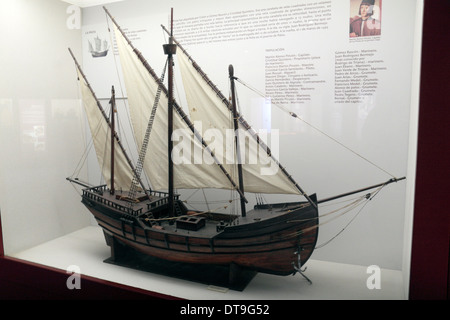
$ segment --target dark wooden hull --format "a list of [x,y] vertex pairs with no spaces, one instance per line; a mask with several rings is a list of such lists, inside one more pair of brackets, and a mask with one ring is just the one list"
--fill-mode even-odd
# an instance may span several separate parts
[[116,242],[136,250],[144,254],[171,261],[190,263],[220,265],[237,265],[243,268],[276,275],[289,275],[295,273],[295,267],[298,267],[298,254],[300,254],[301,265],[305,264],[313,252],[318,237],[318,213],[316,209],[306,203],[280,204],[257,206],[244,217],[237,218],[233,224],[218,229],[220,222],[207,220],[205,227],[197,231],[179,229],[173,224],[163,224],[158,227],[153,227],[147,224],[141,219],[123,213],[104,203],[98,202],[83,198],[83,202],[94,216],[99,225],[103,228],[108,246]]

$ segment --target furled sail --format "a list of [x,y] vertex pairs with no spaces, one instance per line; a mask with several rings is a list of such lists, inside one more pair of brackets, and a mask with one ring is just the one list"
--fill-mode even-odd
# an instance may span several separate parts
[[[97,157],[98,162],[104,179],[108,187],[111,188],[111,161],[110,163],[111,155],[111,132],[110,127],[105,118],[105,116],[99,108],[97,100],[78,67],[77,69],[79,82],[82,95],[82,99],[92,136],[93,142]],[[133,177],[132,170],[117,140],[114,140],[115,146],[115,154],[114,158],[116,171],[115,169],[114,185],[115,189],[129,190]]]
[[[159,83],[152,77],[139,59],[136,53],[118,28],[114,24],[115,36],[120,58],[125,85],[127,94],[131,120],[137,147],[141,149],[152,107],[154,103]],[[202,144],[195,136],[178,113],[174,111],[174,132],[178,133],[184,145],[189,147],[174,155],[175,164],[174,169],[174,187],[183,189],[198,188],[210,188],[231,189],[232,185],[227,177],[217,164],[213,163],[195,160],[194,152],[188,152],[192,150],[199,150],[203,153],[205,149]],[[168,133],[167,129],[168,107],[168,98],[163,93],[160,97],[149,139],[149,150],[143,164],[143,168],[154,190],[168,189],[168,158],[167,149]]]
[[[220,130],[224,138],[229,131],[233,126],[230,120],[231,112],[222,97],[205,81],[203,76],[194,68],[193,63],[185,53],[183,49],[177,55],[182,76],[191,119],[201,123],[202,135],[207,130],[213,129]],[[245,155],[246,160],[242,159],[242,163],[245,192],[264,193],[295,194],[302,193],[296,185],[286,173],[280,169],[279,165],[272,156],[268,155],[264,147],[255,139],[254,135],[245,128],[242,121],[239,122],[239,138],[241,142],[241,154]],[[226,163],[235,163],[235,159],[229,159],[229,155],[234,154],[227,151],[232,146],[224,144],[223,148],[217,148],[216,153],[217,157],[227,159]]]

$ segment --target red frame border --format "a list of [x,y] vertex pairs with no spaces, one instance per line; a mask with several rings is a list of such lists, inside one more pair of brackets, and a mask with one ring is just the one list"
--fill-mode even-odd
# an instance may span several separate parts
[[450,46],[447,17],[450,10],[450,0],[424,0],[424,6],[420,86],[416,182],[412,243],[409,298],[413,300],[420,299],[450,299],[449,289],[450,285],[449,247],[450,237],[450,216],[448,206],[448,183],[450,176],[450,144],[448,124],[450,120],[450,106],[448,96],[450,92],[450,83],[448,79],[450,72],[450,61],[448,57]]
[[108,281],[85,275],[81,275],[81,282],[82,288],[79,290],[69,290],[66,285],[68,275],[65,271],[55,268],[19,259],[10,257],[4,255],[1,215],[0,213],[0,300],[7,299],[65,299],[101,299],[166,300],[183,300],[181,298],[145,290]]
[[0,257],[1,259],[4,255],[3,236],[2,231],[2,226],[1,213],[1,209],[0,211]]

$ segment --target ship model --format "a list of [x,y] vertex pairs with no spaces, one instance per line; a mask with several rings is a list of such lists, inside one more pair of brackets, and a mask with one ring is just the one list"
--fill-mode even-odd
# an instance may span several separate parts
[[[233,273],[245,270],[283,276],[300,273],[309,281],[302,269],[314,251],[318,237],[319,223],[318,204],[372,189],[376,190],[401,179],[393,178],[383,183],[320,200],[313,194],[308,195],[279,162],[265,143],[250,126],[236,108],[235,78],[233,66],[228,69],[232,98],[226,98],[173,36],[173,21],[169,30],[162,26],[169,36],[168,44],[163,45],[163,51],[167,55],[168,85],[164,85],[164,74],[159,78],[140,52],[136,49],[106,8],[104,8],[113,25],[127,93],[129,110],[139,156],[136,165],[131,161],[115,129],[115,89],[111,89],[111,115],[105,112],[71,50],[69,50],[75,62],[83,101],[102,174],[106,183],[96,187],[71,176],[67,180],[82,186],[82,202],[95,218],[102,229],[113,258],[118,258],[123,248],[131,248],[144,255],[168,261],[196,265],[229,266],[231,280],[235,277]],[[178,189],[200,189],[204,188],[232,190],[236,196],[240,214],[190,210],[174,191]],[[172,135],[175,130],[183,130],[193,146],[202,150],[210,158],[202,163],[178,161],[174,165]],[[226,155],[220,153],[220,148],[212,149],[202,136],[204,127],[219,130],[230,129],[240,133],[234,136],[234,161],[225,161]],[[173,58],[177,55],[189,106],[189,117],[173,98]],[[260,201],[251,209],[246,208],[248,193],[261,194],[293,194],[301,197],[298,202],[268,203]],[[254,142],[247,152],[266,156],[264,163],[250,164],[240,160],[240,144],[250,140]],[[143,174],[147,175],[151,187],[144,184]],[[203,129],[195,128],[194,121],[203,123]],[[275,167],[275,174],[260,174]],[[371,193],[361,196],[362,200],[370,198]]]

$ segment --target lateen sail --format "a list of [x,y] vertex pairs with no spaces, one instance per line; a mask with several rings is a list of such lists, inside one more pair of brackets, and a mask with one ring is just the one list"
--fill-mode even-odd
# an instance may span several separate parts
[[[202,76],[194,67],[188,56],[181,49],[177,55],[179,63],[184,85],[190,113],[190,118],[194,121],[201,121],[203,131],[213,128],[221,131],[223,137],[227,135],[226,131],[233,128],[230,118],[231,114],[228,108],[217,94],[206,82]],[[246,159],[258,160],[253,162],[243,160],[243,171],[245,192],[264,193],[299,194],[302,192],[291,182],[286,174],[278,169],[278,165],[248,131],[244,127],[241,122],[239,125],[240,129],[239,137],[242,144],[245,142],[245,148],[241,147],[245,152]],[[220,148],[214,151],[219,159],[228,157],[226,149],[231,147],[229,145],[222,148],[224,154],[219,154]],[[234,159],[227,159],[226,163],[235,163]]]
[[[101,111],[99,110],[96,99],[87,84],[79,69],[77,67],[78,78],[79,80],[83,103],[88,120],[99,165],[104,179],[108,187],[111,187],[110,165],[111,149],[111,131],[109,125]],[[116,171],[114,181],[115,189],[129,190],[133,177],[131,168],[119,146],[117,140],[115,140],[115,157],[114,155]]]
[[[158,84],[149,73],[138,58],[136,54],[116,26],[114,24],[115,35],[121,62],[133,129],[138,149],[141,148],[151,111],[157,92]],[[167,126],[167,97],[163,94],[160,98],[158,108],[156,112],[150,137],[149,148],[143,167],[154,190],[168,189],[168,183]],[[218,165],[206,164],[194,164],[193,154],[183,154],[185,159],[178,159],[178,164],[174,166],[174,188],[212,188],[229,189],[233,187]],[[201,142],[196,139],[187,125],[181,118],[178,113],[174,111],[174,131],[179,129],[186,134],[183,138],[190,139],[190,144],[195,145],[193,148],[197,150],[204,150]]]

